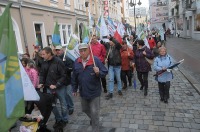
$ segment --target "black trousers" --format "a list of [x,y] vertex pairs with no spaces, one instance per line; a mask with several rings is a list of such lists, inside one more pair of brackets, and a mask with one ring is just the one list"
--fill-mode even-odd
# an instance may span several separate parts
[[40,96],[40,100],[38,101],[33,102],[38,106],[38,110],[39,109],[41,113],[44,118],[40,123],[40,126],[45,126],[51,114],[51,112],[53,108],[52,104],[53,104],[55,98],[54,95],[40,92],[41,91],[37,91],[39,96]]
[[148,88],[148,72],[137,72],[138,79],[140,82],[141,86],[145,88],[146,91]]
[[129,85],[130,85],[133,83],[131,82],[132,74],[131,70],[121,70],[121,79],[126,87],[127,85],[127,77],[128,79]]
[[106,85],[107,85],[106,81],[106,77],[102,78],[101,79],[102,85],[104,89],[104,91],[107,90]]
[[168,100],[169,96],[170,82],[171,81],[166,81],[168,82],[158,82],[159,91],[160,97],[161,98],[165,100]]

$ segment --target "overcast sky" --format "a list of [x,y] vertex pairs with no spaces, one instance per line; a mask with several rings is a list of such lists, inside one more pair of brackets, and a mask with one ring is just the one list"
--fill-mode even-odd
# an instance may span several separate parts
[[[147,7],[148,9],[149,5],[149,0],[140,0],[142,4],[141,3],[141,7]],[[137,4],[139,0],[136,0]],[[135,7],[140,7],[138,5]]]

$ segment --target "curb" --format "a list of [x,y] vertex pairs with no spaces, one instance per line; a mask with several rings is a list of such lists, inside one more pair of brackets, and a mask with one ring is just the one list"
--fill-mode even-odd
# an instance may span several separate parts
[[184,71],[183,69],[179,69],[179,70],[183,75],[189,82],[192,86],[197,92],[200,96],[200,83],[195,80],[197,79],[195,79],[189,74],[185,72]]

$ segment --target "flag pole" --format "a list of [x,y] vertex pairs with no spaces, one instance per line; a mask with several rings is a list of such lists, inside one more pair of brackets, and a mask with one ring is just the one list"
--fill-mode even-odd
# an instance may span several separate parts
[[93,35],[94,35],[96,31],[94,27],[93,26],[92,37],[91,35],[88,45],[89,43],[89,46],[91,53],[94,64],[95,68],[96,66],[96,64],[94,60],[94,56],[92,51],[91,44],[90,45]]
[[[66,61],[66,59],[67,47],[68,45],[67,45],[64,53],[63,60],[64,61]],[[70,38],[71,40],[72,35],[70,35],[70,37],[68,41],[68,43],[69,45]]]

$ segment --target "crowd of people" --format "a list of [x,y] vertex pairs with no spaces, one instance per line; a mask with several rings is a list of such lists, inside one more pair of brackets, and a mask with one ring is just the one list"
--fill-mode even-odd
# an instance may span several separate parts
[[[78,48],[81,56],[74,61],[64,55],[64,50],[62,46],[55,46],[54,48],[46,47],[42,49],[36,46],[32,59],[31,59],[29,54],[24,54],[21,62],[25,69],[30,79],[40,96],[40,101],[31,102],[31,101],[26,102],[26,114],[30,114],[36,104],[41,111],[43,119],[39,121],[40,126],[38,131],[44,132],[49,131],[46,126],[49,117],[52,111],[56,119],[55,120],[54,128],[64,128],[67,124],[69,120],[69,115],[73,114],[75,107],[74,109],[73,95],[76,96],[80,94],[82,110],[90,119],[90,123],[93,132],[98,132],[99,130],[100,98],[102,90],[106,94],[105,99],[110,100],[114,95],[115,82],[117,86],[117,93],[123,97],[122,90],[126,90],[130,86],[132,86],[132,77],[135,70],[140,84],[140,90],[144,90],[144,96],[148,96],[148,76],[152,68],[157,72],[165,70],[172,65],[171,57],[167,54],[167,50],[164,46],[165,44],[156,31],[152,31],[147,37],[149,49],[143,40],[139,40],[135,34],[130,35],[124,35],[122,43],[119,43],[114,37],[110,36],[106,37],[108,41],[101,40],[95,35],[92,36],[90,45],[85,43],[81,43]],[[168,70],[155,78],[158,82],[158,86],[160,96],[160,100],[167,104],[169,97],[170,82],[173,78],[172,71]],[[153,65],[149,63],[148,59],[153,61]],[[61,107],[58,107],[57,103],[58,99]],[[131,46],[127,44],[129,42]]]

